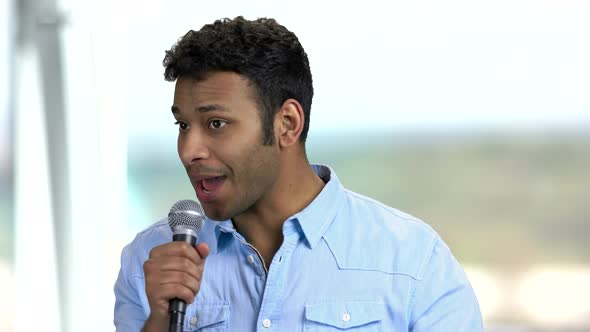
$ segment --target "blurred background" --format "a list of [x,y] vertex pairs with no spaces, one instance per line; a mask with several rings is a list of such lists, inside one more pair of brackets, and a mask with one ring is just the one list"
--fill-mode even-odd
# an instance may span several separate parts
[[590,331],[590,60],[590,2],[580,0],[418,1],[227,1],[1,0],[0,11],[0,331],[112,331],[113,287],[119,267],[120,250],[142,229],[165,216],[173,202],[195,196],[176,154],[176,128],[170,112],[174,84],[163,81],[163,53],[183,34],[221,17],[273,17],[297,34],[310,59],[315,89],[307,154],[312,162],[330,164],[347,187],[411,214],[429,223],[441,234],[465,268],[478,295],[487,331]]

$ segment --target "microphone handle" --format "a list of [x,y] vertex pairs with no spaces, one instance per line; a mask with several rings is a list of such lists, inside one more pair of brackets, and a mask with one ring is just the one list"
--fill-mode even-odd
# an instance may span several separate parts
[[170,301],[171,310],[170,308],[170,317],[169,332],[182,332],[186,309],[186,302],[176,298]]
[[[182,332],[184,325],[184,320],[187,306],[186,302],[178,298],[174,298],[169,301],[169,316],[170,314],[169,332]],[[173,241],[179,241],[186,242],[192,246],[196,246],[197,238],[191,234],[183,233],[178,233],[173,235]]]

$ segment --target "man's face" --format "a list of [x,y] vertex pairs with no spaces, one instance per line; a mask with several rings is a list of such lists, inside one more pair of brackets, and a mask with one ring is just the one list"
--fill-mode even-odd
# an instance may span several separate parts
[[255,99],[254,89],[246,78],[235,73],[225,72],[216,72],[207,76],[205,80],[197,81],[187,78],[179,78],[176,83],[172,112],[179,126],[178,145],[178,153],[197,195],[208,217],[215,220],[227,220],[247,210],[268,194],[278,176],[279,168],[279,151],[276,144],[271,146],[263,145],[262,126]]

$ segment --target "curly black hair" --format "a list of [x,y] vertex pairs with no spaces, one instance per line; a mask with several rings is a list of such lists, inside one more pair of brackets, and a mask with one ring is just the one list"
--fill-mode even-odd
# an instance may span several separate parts
[[215,71],[230,71],[242,75],[254,84],[263,128],[263,145],[274,145],[273,124],[273,117],[286,99],[293,98],[301,104],[305,115],[304,127],[299,139],[304,143],[307,137],[313,93],[312,77],[307,55],[294,33],[270,18],[261,18],[251,21],[239,16],[233,19],[224,18],[203,26],[199,31],[191,30],[178,40],[166,53],[163,63],[165,70],[164,76],[167,81],[174,81],[180,77],[190,77],[197,80],[205,79],[208,74]]

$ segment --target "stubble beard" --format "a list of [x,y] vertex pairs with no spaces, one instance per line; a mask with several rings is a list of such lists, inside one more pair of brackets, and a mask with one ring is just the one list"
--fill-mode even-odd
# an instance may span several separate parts
[[277,180],[279,171],[279,158],[275,151],[270,150],[271,146],[256,146],[254,150],[247,153],[242,165],[249,165],[246,167],[242,167],[243,171],[238,173],[236,180],[241,179],[240,183],[236,183],[236,197],[233,206],[226,212],[223,220],[230,219],[252,210],[263,198],[267,197]]

